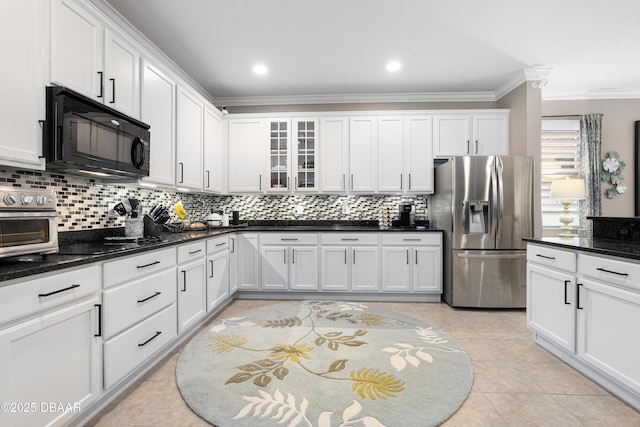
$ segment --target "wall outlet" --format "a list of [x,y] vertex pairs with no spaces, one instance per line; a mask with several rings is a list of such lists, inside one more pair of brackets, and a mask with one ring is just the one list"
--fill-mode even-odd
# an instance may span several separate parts
[[345,201],[341,206],[341,213],[345,215],[349,214],[349,206]]
[[300,215],[304,213],[304,207],[300,205],[296,206],[296,212],[299,216]]

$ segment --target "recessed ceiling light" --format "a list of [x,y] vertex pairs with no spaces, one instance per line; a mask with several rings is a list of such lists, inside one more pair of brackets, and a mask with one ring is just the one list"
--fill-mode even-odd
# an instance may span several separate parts
[[386,66],[386,69],[391,72],[397,71],[401,68],[401,64],[400,63],[396,61],[391,61],[393,62],[389,62]]
[[263,75],[267,73],[268,70],[267,70],[266,66],[262,65],[257,65],[253,67],[253,72],[259,75]]

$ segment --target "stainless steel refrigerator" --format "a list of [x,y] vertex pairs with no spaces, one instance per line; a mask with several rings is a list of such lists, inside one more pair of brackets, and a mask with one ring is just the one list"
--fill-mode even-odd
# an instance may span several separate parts
[[521,238],[533,236],[533,158],[522,156],[464,156],[455,158],[435,168],[435,192],[429,203],[429,217],[434,226],[444,230],[444,281],[443,298],[449,305],[463,307],[520,308],[526,306],[526,245]]

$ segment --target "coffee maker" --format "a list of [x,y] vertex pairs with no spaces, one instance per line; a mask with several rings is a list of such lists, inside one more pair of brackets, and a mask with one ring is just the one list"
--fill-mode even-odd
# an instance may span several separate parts
[[398,226],[404,228],[411,228],[415,227],[414,217],[414,213],[415,209],[413,203],[401,203],[399,206],[399,217]]

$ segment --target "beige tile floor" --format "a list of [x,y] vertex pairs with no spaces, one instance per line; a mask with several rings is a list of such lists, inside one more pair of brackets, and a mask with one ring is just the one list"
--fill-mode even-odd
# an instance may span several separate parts
[[[445,304],[425,303],[372,303],[382,307],[402,312],[424,320],[444,330],[464,348],[474,367],[475,378],[471,393],[459,411],[446,422],[445,426],[640,426],[640,413],[535,344],[527,327],[524,311],[508,311],[453,309]],[[153,369],[92,420],[87,425],[124,427],[133,426],[210,426],[189,409],[182,399],[175,382],[175,369],[181,348],[170,354]],[[228,317],[245,310],[278,302],[237,300],[218,315]]]

